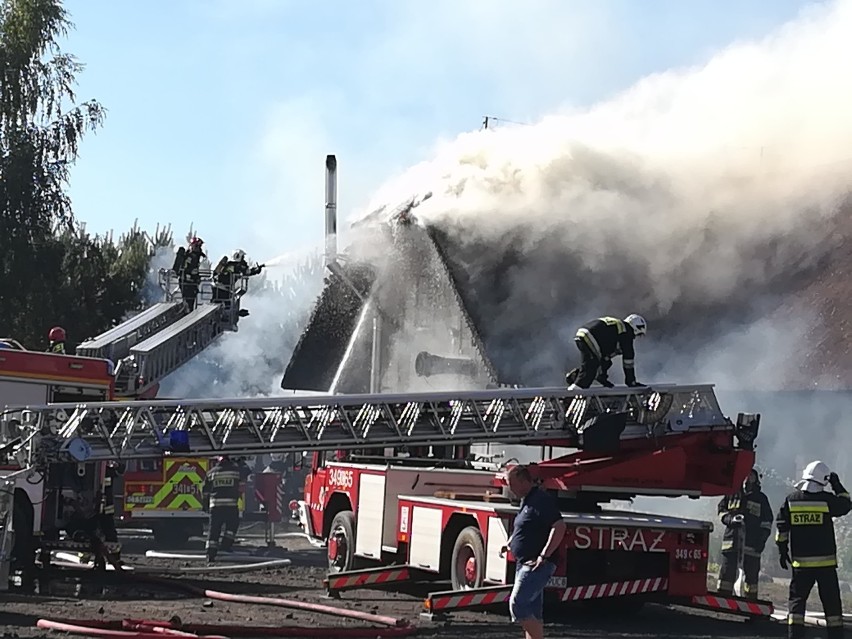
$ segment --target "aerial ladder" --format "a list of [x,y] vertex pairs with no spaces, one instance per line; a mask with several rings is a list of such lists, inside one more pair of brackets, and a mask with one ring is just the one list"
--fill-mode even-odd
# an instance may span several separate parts
[[[6,497],[14,493],[15,482],[41,483],[55,491],[70,467],[80,470],[103,462],[175,456],[208,458],[217,455],[250,456],[259,454],[394,447],[469,445],[481,443],[523,444],[575,448],[576,452],[539,463],[538,475],[545,486],[570,494],[601,493],[606,500],[627,495],[670,495],[716,496],[735,492],[752,466],[760,415],[740,414],[734,423],[722,413],[712,385],[660,385],[646,388],[574,390],[563,388],[533,388],[431,393],[358,395],[311,395],[256,399],[146,400],[8,407],[0,415],[0,464],[20,468],[14,475],[0,476]],[[8,571],[12,500],[6,499],[0,517],[6,523],[0,533],[0,572]],[[46,494],[44,509],[55,508]]]
[[[753,464],[759,416],[741,413],[734,423],[722,413],[712,385],[659,385],[651,388],[568,390],[564,388],[532,388],[455,392],[363,395],[315,395],[252,399],[118,401],[6,408],[0,430],[22,465],[44,472],[54,463],[140,459],[176,455],[183,457],[242,456],[324,450],[493,443],[551,446],[578,449],[572,454],[541,462],[538,471],[544,483],[564,491],[599,490],[648,494],[724,495],[737,489]],[[631,472],[611,472],[616,465]]]
[[196,356],[226,331],[237,332],[239,319],[246,313],[240,310],[240,299],[247,292],[248,276],[240,277],[224,299],[211,295],[216,288],[211,269],[201,269],[198,305],[191,312],[181,298],[177,275],[172,269],[159,269],[159,284],[164,293],[164,301],[157,303],[119,325],[78,345],[76,355],[108,359],[115,363],[115,395],[122,398],[150,397],[156,394],[160,381]]

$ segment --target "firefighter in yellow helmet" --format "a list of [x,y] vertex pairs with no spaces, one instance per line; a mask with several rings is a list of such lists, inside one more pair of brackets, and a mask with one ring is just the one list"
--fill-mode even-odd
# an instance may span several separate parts
[[[788,611],[788,639],[801,639],[805,635],[804,619],[807,601],[814,585],[817,584],[824,612],[828,639],[841,639],[844,635],[841,597],[837,572],[837,552],[833,518],[844,516],[852,510],[849,493],[834,472],[822,461],[813,461],[806,467],[795,491],[787,496],[776,517],[776,542],[778,546],[780,565],[785,570],[792,564],[792,577],[789,590]],[[831,486],[832,492],[825,491],[826,486]]]

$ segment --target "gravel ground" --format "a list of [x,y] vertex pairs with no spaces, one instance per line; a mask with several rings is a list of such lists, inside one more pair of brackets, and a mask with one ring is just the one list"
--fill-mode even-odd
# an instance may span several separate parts
[[[0,633],[5,637],[42,637],[57,633],[34,628],[37,619],[168,619],[175,616],[188,623],[255,625],[308,627],[325,626],[330,628],[327,636],[335,636],[334,628],[369,626],[366,622],[277,607],[214,601],[172,586],[137,583],[126,576],[110,573],[109,579],[96,582],[89,576],[79,579],[54,579],[40,585],[36,594],[0,593]],[[228,593],[276,596],[309,603],[318,603],[405,619],[418,627],[418,636],[439,638],[465,636],[486,639],[517,638],[523,634],[509,622],[506,610],[456,614],[448,624],[420,620],[422,593],[400,594],[374,591],[344,592],[339,602],[326,598],[320,582],[325,575],[324,551],[311,548],[303,538],[285,537],[278,542],[293,562],[287,567],[250,573],[216,574],[202,580],[197,576],[179,578],[180,582]],[[769,622],[748,622],[715,614],[648,605],[640,613],[631,615],[604,615],[578,610],[563,612],[558,619],[551,614],[546,632],[547,637],[695,638],[784,637],[786,628],[781,624]],[[174,570],[189,566],[201,566],[202,562],[149,559],[144,554],[154,543],[146,536],[122,534],[125,561],[132,565],[156,566]],[[786,589],[781,585],[773,585],[770,590],[782,607]],[[249,533],[241,538],[241,546],[259,545],[263,541]],[[186,552],[200,553],[203,544],[195,540]]]

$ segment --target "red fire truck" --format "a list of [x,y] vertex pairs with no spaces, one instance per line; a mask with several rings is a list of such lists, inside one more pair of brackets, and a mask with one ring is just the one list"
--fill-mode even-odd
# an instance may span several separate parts
[[[576,452],[556,457],[544,456],[535,471],[545,489],[557,492],[569,530],[558,552],[558,568],[547,594],[562,601],[602,599],[627,603],[652,599],[758,615],[771,614],[771,604],[712,595],[706,587],[708,539],[712,523],[602,508],[607,501],[641,495],[713,497],[736,491],[752,466],[760,416],[741,413],[734,423],[722,414],[711,385],[577,390],[532,388],[433,393],[303,396],[250,399],[172,400],[63,404],[29,407],[24,425],[25,450],[37,469],[62,464],[69,458],[90,463],[114,459],[207,458],[215,454],[240,455],[313,452],[314,462],[305,483],[305,499],[294,504],[307,534],[328,547],[330,592],[410,581],[451,579],[452,590],[433,592],[426,601],[430,613],[507,601],[513,577],[512,557],[499,557],[517,508],[505,491],[503,473],[473,468],[467,452],[474,443],[573,448]],[[65,414],[69,427],[54,434],[48,426]]]
[[[442,429],[452,424],[453,410],[467,411],[479,430],[460,446],[437,436],[440,446],[368,447],[346,451],[315,451],[302,502],[292,502],[304,530],[318,544],[326,545],[330,572],[326,586],[332,595],[351,588],[388,587],[394,583],[448,579],[452,590],[431,594],[425,603],[429,614],[508,601],[514,573],[512,557],[499,554],[510,535],[517,507],[505,487],[505,468],[497,472],[470,468],[470,443],[501,441],[499,429],[517,427],[542,419],[562,426],[530,444],[576,448],[571,454],[541,461],[533,469],[543,487],[558,494],[568,531],[557,553],[558,568],[548,587],[548,596],[563,601],[606,599],[640,605],[650,599],[764,615],[772,614],[771,604],[716,597],[707,592],[708,544],[712,523],[601,507],[605,502],[642,495],[701,497],[729,494],[737,490],[753,464],[759,416],[742,414],[734,424],[721,413],[712,386],[659,386],[651,390],[601,389],[568,393],[563,389],[537,389],[472,393],[481,400],[458,400],[445,416],[434,402],[422,400],[421,408],[442,418]],[[506,404],[497,401],[508,393]]]
[[[112,399],[114,386],[113,365],[109,360],[58,354],[29,351],[13,340],[5,339],[0,350],[0,407],[15,405],[101,401]],[[45,475],[38,473],[30,477],[20,476],[12,483],[8,510],[13,512],[16,529],[14,556],[26,555],[25,547],[40,547],[47,550],[68,547],[58,540],[58,531],[66,522],[69,504],[80,495],[92,496],[104,477],[105,463],[80,467],[68,463],[56,469],[52,482],[45,481]],[[27,466],[30,459],[10,453],[16,442],[20,442],[26,430],[19,414],[7,414],[0,424],[0,442],[4,443],[0,452],[0,476],[14,473]],[[68,415],[62,413],[51,426],[53,432],[60,432]]]

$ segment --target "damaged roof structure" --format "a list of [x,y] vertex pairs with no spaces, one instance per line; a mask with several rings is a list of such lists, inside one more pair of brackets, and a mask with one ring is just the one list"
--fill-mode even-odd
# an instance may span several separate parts
[[479,389],[501,385],[512,375],[487,348],[482,338],[479,320],[469,312],[468,291],[459,285],[459,280],[441,245],[437,231],[421,225],[412,214],[413,201],[387,220],[377,223],[375,216],[361,224],[361,239],[351,248],[352,252],[333,261],[307,325],[295,348],[282,380],[282,388],[337,393],[408,392],[454,389]]

